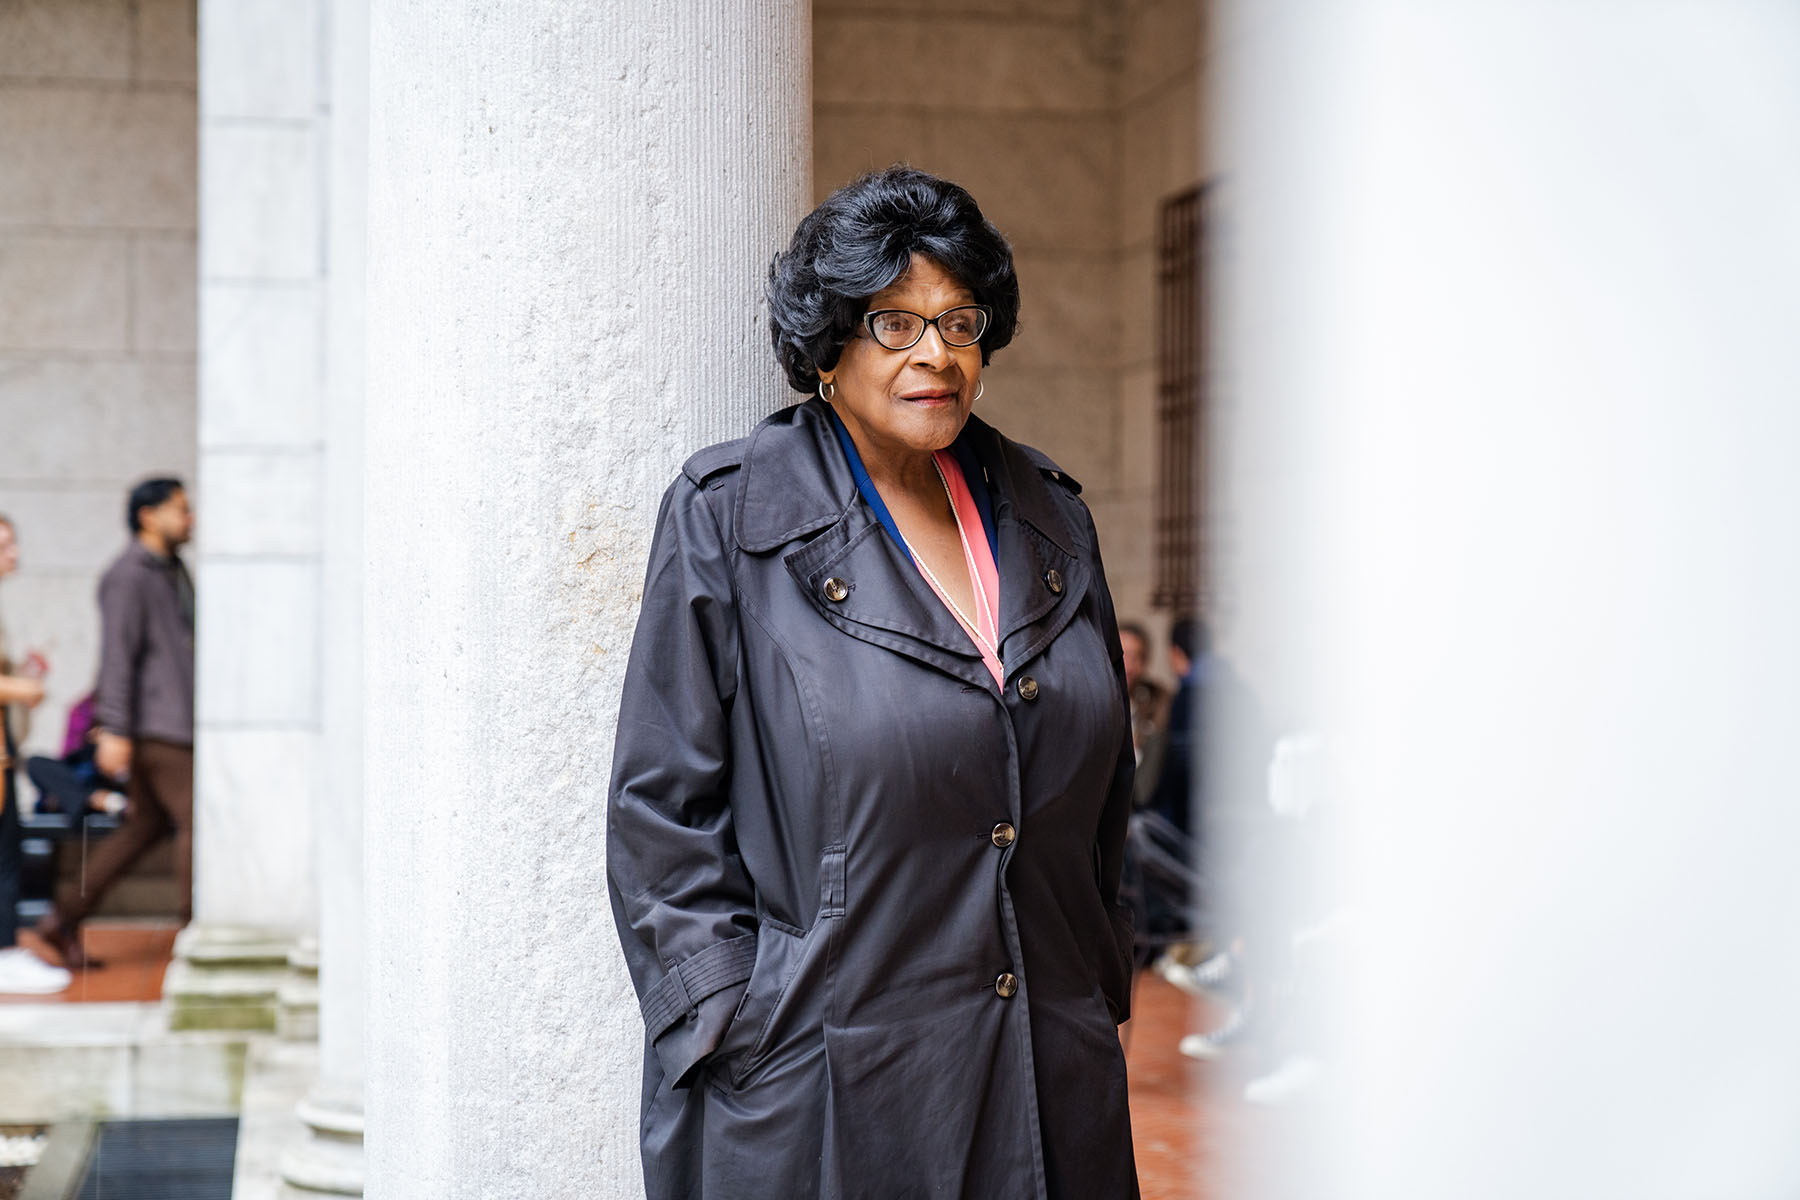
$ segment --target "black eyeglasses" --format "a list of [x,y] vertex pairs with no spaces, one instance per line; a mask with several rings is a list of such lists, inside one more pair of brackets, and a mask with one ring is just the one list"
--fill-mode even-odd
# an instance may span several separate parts
[[966,305],[950,309],[930,318],[907,310],[895,309],[873,310],[862,319],[870,335],[879,345],[896,352],[909,349],[921,340],[927,327],[935,325],[943,342],[948,346],[960,348],[972,345],[980,340],[990,322],[991,311],[986,305]]

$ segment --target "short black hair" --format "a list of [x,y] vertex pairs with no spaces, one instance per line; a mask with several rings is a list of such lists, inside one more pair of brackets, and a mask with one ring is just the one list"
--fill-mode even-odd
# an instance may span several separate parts
[[915,255],[926,256],[970,290],[978,303],[991,308],[991,321],[980,343],[983,365],[1013,338],[1017,324],[1020,291],[1009,243],[982,214],[972,196],[958,185],[902,164],[864,175],[836,191],[799,223],[788,249],[774,258],[766,291],[774,352],[792,388],[805,394],[817,390],[820,370],[832,370],[866,312],[869,299],[904,275]]
[[1191,660],[1209,652],[1211,643],[1210,634],[1204,622],[1199,617],[1185,616],[1176,620],[1171,627],[1170,642]]
[[137,515],[143,508],[159,506],[168,500],[173,493],[184,488],[182,480],[172,477],[158,477],[144,480],[132,488],[127,501],[127,517],[128,529],[134,534],[142,529]]

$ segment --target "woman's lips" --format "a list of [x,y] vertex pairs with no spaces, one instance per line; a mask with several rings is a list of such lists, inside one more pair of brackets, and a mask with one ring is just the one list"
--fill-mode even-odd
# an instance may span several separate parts
[[939,389],[937,390],[923,390],[903,393],[900,398],[910,402],[931,404],[932,403],[946,403],[955,401],[960,393],[954,389]]

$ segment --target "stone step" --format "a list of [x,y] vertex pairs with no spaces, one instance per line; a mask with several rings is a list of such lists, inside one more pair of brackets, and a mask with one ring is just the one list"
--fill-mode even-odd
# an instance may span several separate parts
[[244,1074],[246,1037],[234,1032],[172,1032],[165,1023],[163,1007],[154,1003],[90,1003],[86,1004],[19,1004],[0,1007],[0,1124],[25,1124],[82,1118],[229,1115],[238,1109]]

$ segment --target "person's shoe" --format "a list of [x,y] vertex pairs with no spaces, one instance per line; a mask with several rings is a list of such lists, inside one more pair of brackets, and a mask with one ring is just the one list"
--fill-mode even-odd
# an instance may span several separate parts
[[1204,1061],[1218,1058],[1243,1036],[1248,1022],[1248,1011],[1238,1007],[1218,1028],[1206,1033],[1183,1036],[1178,1045],[1179,1052],[1187,1057]]
[[1194,995],[1217,992],[1232,980],[1236,967],[1236,959],[1229,950],[1218,952],[1196,966],[1190,966],[1168,955],[1161,956],[1153,965],[1153,969],[1158,975],[1177,988]]
[[102,962],[89,956],[82,947],[79,926],[67,926],[52,912],[40,920],[34,928],[34,932],[56,952],[68,970],[77,971],[97,969],[103,966]]
[[25,947],[15,946],[0,950],[0,993],[12,994],[47,995],[62,991],[70,985],[72,977],[68,970],[45,963]]
[[1191,969],[1193,981],[1200,989],[1210,991],[1217,990],[1230,981],[1236,970],[1236,957],[1227,949],[1218,953]]
[[1282,1104],[1315,1085],[1322,1068],[1320,1061],[1304,1055],[1291,1055],[1275,1070],[1250,1082],[1244,1089],[1244,1099],[1251,1103],[1267,1106]]
[[1187,965],[1170,955],[1164,954],[1157,959],[1152,966],[1152,970],[1161,978],[1182,991],[1198,995],[1201,989],[1194,978],[1194,968]]

